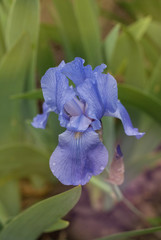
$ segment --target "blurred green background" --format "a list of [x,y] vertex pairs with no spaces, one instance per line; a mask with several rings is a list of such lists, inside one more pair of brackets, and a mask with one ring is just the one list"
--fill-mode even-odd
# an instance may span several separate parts
[[[54,113],[50,115],[48,125],[45,130],[35,129],[30,124],[34,116],[41,111],[42,97],[40,86],[40,79],[48,68],[58,65],[61,60],[70,61],[77,56],[84,58],[87,64],[91,64],[93,68],[102,63],[107,64],[107,69],[118,81],[119,98],[128,109],[134,126],[147,134],[140,140],[125,136],[120,120],[109,118],[103,118],[103,136],[104,142],[109,152],[109,164],[111,163],[116,143],[120,144],[124,155],[125,169],[125,180],[120,189],[124,190],[130,182],[146,169],[154,167],[161,158],[161,51],[161,0],[103,0],[46,0],[42,1],[34,0],[0,0],[0,144],[0,239],[13,240],[34,240],[47,229],[52,226],[51,231],[67,227],[68,223],[60,220],[75,204],[78,200],[80,195],[80,186],[58,196],[41,202],[42,199],[68,189],[60,185],[51,173],[48,163],[51,154],[57,145],[59,134],[64,131],[59,125],[58,118]],[[110,209],[114,202],[112,197],[114,189],[111,185],[103,181],[107,174],[103,173],[102,175],[94,178],[88,185],[92,193],[98,188],[108,193],[104,200],[104,209]],[[26,182],[39,191],[49,186],[48,196],[44,194],[25,205],[22,196],[22,191]],[[28,212],[21,215],[20,211],[36,202],[40,202],[33,209],[29,208]],[[51,189],[57,189],[54,194]],[[94,193],[91,198],[96,198]],[[58,209],[63,211],[57,213]],[[40,222],[35,226],[36,221]],[[44,217],[40,218],[41,213]],[[23,229],[27,224],[26,230]]]

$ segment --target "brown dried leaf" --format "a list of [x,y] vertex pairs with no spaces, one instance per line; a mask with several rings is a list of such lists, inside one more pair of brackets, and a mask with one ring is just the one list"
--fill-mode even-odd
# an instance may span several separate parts
[[121,151],[120,146],[118,145],[115,152],[110,168],[109,173],[108,182],[109,182],[116,185],[121,185],[123,183],[124,179],[124,173],[125,169],[124,168],[123,155]]

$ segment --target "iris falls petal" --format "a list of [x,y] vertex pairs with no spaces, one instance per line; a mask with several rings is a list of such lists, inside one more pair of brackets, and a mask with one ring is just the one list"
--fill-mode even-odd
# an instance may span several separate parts
[[68,185],[79,185],[79,184],[83,185],[87,183],[93,175],[97,175],[101,173],[104,169],[107,164],[108,160],[108,151],[100,140],[98,134],[90,128],[88,130],[82,133],[77,132],[66,131],[59,136],[59,144],[53,153],[50,159],[50,167],[52,172],[63,184]]
[[130,117],[127,111],[123,105],[122,105],[120,101],[118,101],[117,110],[113,113],[106,113],[105,117],[106,116],[110,116],[114,117],[119,118],[122,122],[126,135],[131,136],[136,136],[137,139],[141,138],[145,133],[140,133],[137,128],[134,128],[131,121]]
[[34,118],[31,124],[32,124],[32,126],[36,128],[40,128],[44,129],[46,126],[47,121],[49,114],[52,110],[52,109],[48,107],[48,106],[44,101],[43,106],[43,113],[41,114],[37,114],[36,118],[35,116]]

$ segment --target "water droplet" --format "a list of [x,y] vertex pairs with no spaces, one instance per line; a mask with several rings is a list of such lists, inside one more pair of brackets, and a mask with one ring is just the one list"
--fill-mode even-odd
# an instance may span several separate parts
[[102,172],[104,170],[104,166],[101,166],[100,169]]

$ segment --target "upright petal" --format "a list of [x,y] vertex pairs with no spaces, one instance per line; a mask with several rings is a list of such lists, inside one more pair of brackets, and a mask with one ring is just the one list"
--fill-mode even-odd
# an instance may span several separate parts
[[69,87],[68,79],[59,71],[65,66],[65,62],[63,60],[60,65],[57,67],[48,69],[48,70],[42,78],[41,81],[41,85],[43,93],[43,94],[46,104],[50,106],[54,112],[58,113],[62,110],[64,102],[67,100],[71,99],[75,94],[73,89]]
[[77,116],[81,115],[84,111],[85,106],[83,105],[85,104],[80,101],[79,101],[76,97],[72,99],[64,104],[64,108],[67,113],[71,116]]
[[108,73],[109,74],[96,74],[96,81],[98,92],[99,97],[102,101],[104,108],[105,113],[106,111],[115,112],[117,107],[118,93],[117,87],[117,83],[114,77]]
[[84,100],[87,104],[87,108],[86,110],[89,117],[96,120],[100,120],[106,112],[115,112],[117,107],[118,94],[117,91],[117,83],[115,79],[109,74],[101,74],[97,72],[96,74],[95,72],[95,78],[90,79],[86,79],[82,84],[77,87],[77,91],[79,95],[80,98]]
[[87,105],[86,106],[86,112],[87,116],[93,119],[98,119],[99,121],[102,117],[104,113],[104,106],[102,101],[100,97],[99,96],[97,86],[95,83],[93,83],[91,79],[86,79],[82,84],[77,87],[77,91],[80,98],[81,99],[85,101]]
[[65,65],[62,69],[61,72],[65,74],[68,78],[72,80],[75,85],[77,86],[82,83],[83,83],[85,79],[90,77],[90,79],[93,75],[92,67],[90,65],[84,66],[84,59],[80,58],[81,57],[76,57],[73,61],[66,64]]
[[82,133],[76,132],[78,133],[72,132],[67,130],[59,136],[59,144],[53,153],[50,159],[50,167],[52,172],[63,184],[68,185],[79,185],[79,184],[83,185],[87,183],[93,175],[97,175],[101,173],[104,169],[107,163],[108,159],[108,154],[107,150],[104,145],[100,142],[98,134],[89,128],[86,132]]
[[32,123],[31,123],[33,127],[38,128],[42,128],[43,130],[46,126],[47,121],[49,114],[52,110],[52,109],[48,107],[48,106],[44,101],[43,106],[43,113],[41,114],[39,114],[35,117],[34,118]]
[[94,72],[101,73],[103,72],[105,68],[106,68],[108,67],[104,64],[102,64],[98,66],[94,69]]
[[134,128],[131,121],[130,117],[127,111],[123,105],[122,105],[120,101],[118,101],[117,104],[117,110],[113,113],[108,112],[108,113],[106,112],[105,116],[110,116],[114,117],[119,118],[122,122],[126,135],[131,136],[136,136],[137,139],[141,138],[145,133],[140,133],[137,128]]

